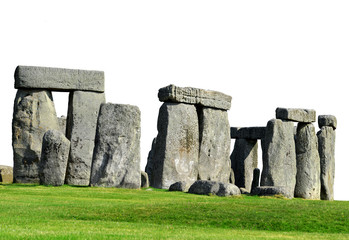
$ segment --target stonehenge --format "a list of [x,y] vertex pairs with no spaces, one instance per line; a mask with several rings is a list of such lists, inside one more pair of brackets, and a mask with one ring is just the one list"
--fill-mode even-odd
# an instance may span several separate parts
[[[223,196],[246,194],[263,196],[268,195],[282,195],[288,198],[296,197],[317,200],[334,200],[333,190],[335,173],[335,144],[337,121],[334,115],[319,115],[317,119],[320,130],[316,133],[314,124],[317,116],[314,109],[288,108],[276,108],[275,117],[267,122],[266,126],[250,127],[231,127],[228,118],[228,111],[231,107],[231,96],[216,91],[170,85],[159,89],[157,98],[162,104],[159,110],[157,125],[157,135],[153,140],[144,172],[140,169],[141,110],[135,105],[107,103],[104,91],[104,72],[84,70],[28,66],[18,66],[15,71],[15,86],[17,93],[14,102],[12,126],[13,171],[0,165],[0,182],[29,183],[57,186],[65,184],[79,186],[126,188],[136,189],[151,187],[199,194]],[[69,92],[69,99],[67,116],[57,117],[52,92],[61,91]],[[258,148],[260,144],[262,152],[262,168],[258,168]],[[235,141],[233,151],[230,150],[231,140]]]

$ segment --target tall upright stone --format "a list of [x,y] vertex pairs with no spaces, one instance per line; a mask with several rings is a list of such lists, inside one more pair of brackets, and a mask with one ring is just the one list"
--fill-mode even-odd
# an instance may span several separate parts
[[93,162],[91,174],[91,186],[129,188],[137,189],[141,187],[140,152],[141,120],[141,114],[138,107],[129,105],[107,103],[101,105],[100,114],[98,119],[98,123],[96,137],[96,144],[94,152]]
[[307,199],[320,199],[320,159],[318,151],[318,144],[316,135],[314,125],[310,123],[298,123],[297,130],[296,143],[297,173],[296,178],[295,197],[299,197]]
[[286,186],[288,190],[293,196],[296,182],[296,173],[297,169],[296,164],[296,154],[294,136],[294,124],[291,122],[282,121],[278,119],[273,119],[268,122],[265,137],[262,141],[263,159],[263,167],[260,186]]
[[245,188],[249,192],[251,192],[252,183],[253,179],[253,172],[256,167],[257,169],[258,161],[258,147],[257,140],[243,139],[236,139],[235,142],[234,149],[231,156],[231,164],[234,171],[235,177],[235,185],[241,188]]
[[44,135],[43,140],[41,160],[39,174],[40,184],[47,185],[60,186],[64,184],[65,177],[68,159],[70,146],[70,142],[61,131],[53,130],[48,130]]
[[[337,123],[336,125],[336,121],[333,115],[333,121],[323,120],[327,124],[321,124],[321,130],[317,133],[318,141],[318,147],[320,159],[320,163],[321,173],[320,177],[321,183],[321,192],[320,196],[322,200],[334,200],[334,189],[335,167],[335,142],[336,134],[335,130]],[[320,118],[321,114],[319,117],[319,126],[320,124]]]
[[78,91],[70,92],[67,121],[67,138],[71,141],[70,152],[68,163],[66,178],[65,182],[70,185],[74,185],[85,186],[89,185],[90,179],[91,167],[94,147],[97,122],[98,114],[99,116],[100,105],[105,102],[105,94],[103,93]]
[[198,172],[199,142],[199,129],[197,112],[195,106],[181,103],[164,103],[159,110],[158,123],[158,135],[156,139],[156,145],[154,151],[154,155],[153,166],[150,185],[153,187],[167,189],[174,183],[180,181],[185,181],[191,183],[197,180]]
[[229,156],[230,154],[230,128],[227,111],[205,107],[199,109],[199,120],[200,138],[198,170],[199,172],[199,179],[224,182],[228,184],[231,170],[231,165]]
[[51,92],[43,90],[29,90],[21,89],[17,91],[14,103],[14,108],[12,126],[12,142],[14,157],[14,163],[13,174],[15,183],[39,183],[39,165],[41,156],[42,140],[44,135],[47,130],[52,129],[58,130],[59,128],[55,109]]

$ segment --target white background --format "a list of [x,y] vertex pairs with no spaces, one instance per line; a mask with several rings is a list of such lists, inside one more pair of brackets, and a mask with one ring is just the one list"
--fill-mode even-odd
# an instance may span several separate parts
[[[1,152],[0,165],[12,165],[11,124],[15,92],[13,74],[17,65],[45,66],[105,71],[107,102],[137,105],[142,111],[141,165],[143,170],[152,140],[157,134],[156,127],[158,111],[161,104],[156,97],[158,89],[172,83],[179,86],[189,86],[220,91],[233,97],[229,118],[231,126],[265,126],[267,121],[275,117],[275,108],[280,107],[311,108],[317,110],[317,114],[334,114],[338,119],[336,159],[335,200],[349,200],[349,190],[347,136],[349,132],[348,89],[346,82],[349,77],[349,4],[345,1],[162,1],[46,1],[20,1],[12,0],[0,2],[0,75],[2,87],[1,97]],[[58,115],[66,115],[68,94],[53,94]]]

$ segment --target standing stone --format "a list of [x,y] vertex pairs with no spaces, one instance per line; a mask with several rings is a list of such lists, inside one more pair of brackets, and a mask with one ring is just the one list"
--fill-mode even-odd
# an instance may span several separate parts
[[90,179],[91,167],[94,147],[97,122],[98,114],[99,116],[100,105],[105,102],[105,97],[104,93],[86,92],[80,91],[70,92],[69,101],[67,123],[67,137],[71,142],[66,178],[66,183],[70,185],[76,185],[85,186],[89,185]]
[[60,116],[62,117],[58,117],[58,122],[60,130],[65,136],[66,134],[66,124],[67,120],[66,116]]
[[155,152],[156,142],[156,138],[154,138],[152,142],[152,144],[151,149],[148,154],[147,163],[145,169],[145,171],[148,175],[149,183],[153,182],[152,181],[152,175],[154,162],[155,158],[154,154]]
[[337,120],[335,116],[331,115],[319,115],[318,118],[318,124],[320,129],[324,126],[328,126],[333,128],[334,131],[337,127]]
[[39,172],[40,184],[47,185],[60,186],[64,184],[65,177],[68,159],[70,146],[70,141],[66,138],[64,134],[57,130],[48,130],[45,134],[43,138],[42,152],[41,159],[40,168]]
[[50,129],[58,130],[59,128],[51,91],[31,90],[23,90],[19,89],[14,102],[14,108],[12,126],[12,142],[14,157],[14,166],[13,170],[14,180],[15,183],[39,183],[39,165],[41,156],[42,140],[45,132]]
[[133,188],[141,188],[140,152],[140,144],[141,128],[140,124],[141,120],[141,114],[139,108],[136,106],[117,104],[106,103],[101,105],[100,114],[98,119],[98,123],[96,135],[96,144],[94,152],[93,163],[91,174],[91,186],[110,187]]
[[227,111],[203,107],[199,112],[200,143],[199,162],[198,167],[199,175],[199,179],[204,180],[209,180],[229,183],[229,181],[231,166],[229,155],[230,155],[230,129]]
[[12,183],[13,181],[13,168],[9,166],[0,165],[0,183],[7,184]]
[[290,194],[294,195],[294,190],[296,182],[296,173],[297,169],[296,164],[296,154],[294,136],[294,124],[291,122],[284,122],[278,119],[273,119],[268,122],[266,130],[266,134],[264,139],[262,139],[263,159],[263,169],[261,179],[261,186],[286,186],[290,190]]
[[154,158],[151,181],[150,184],[153,187],[167,189],[174,183],[180,181],[184,181],[190,183],[196,181],[198,174],[199,139],[199,129],[197,113],[195,106],[181,103],[164,103],[159,110],[158,123],[158,135],[156,139],[156,144],[154,152]]
[[141,172],[141,188],[148,188],[149,186],[149,181],[148,174],[146,172],[142,171]]
[[297,131],[296,144],[297,169],[295,193],[295,197],[299,197],[307,199],[320,199],[320,191],[321,187],[320,180],[320,160],[318,150],[318,145],[317,138],[315,132],[315,128],[313,124],[302,123],[298,123]]
[[255,168],[253,171],[253,179],[251,188],[251,192],[257,187],[259,187],[260,174],[260,170],[259,168]]
[[231,156],[231,165],[234,171],[235,177],[235,185],[241,188],[245,188],[249,192],[251,191],[251,187],[253,178],[253,172],[256,167],[257,169],[258,161],[258,147],[257,140],[241,139],[236,139],[233,152]]
[[333,186],[334,188],[335,166],[335,143],[336,133],[332,127],[327,126],[323,126],[317,134],[318,140],[318,147],[320,158],[321,173],[320,177],[321,183],[321,200],[334,200],[334,191]]

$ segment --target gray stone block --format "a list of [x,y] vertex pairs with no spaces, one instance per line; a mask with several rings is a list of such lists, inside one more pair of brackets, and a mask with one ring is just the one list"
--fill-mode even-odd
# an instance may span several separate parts
[[169,187],[169,191],[173,191],[188,192],[189,188],[191,185],[188,183],[183,181],[179,181],[179,182],[174,183]]
[[141,187],[140,152],[141,120],[141,114],[139,108],[136,106],[106,103],[101,105],[96,134],[96,143],[94,153],[90,184],[92,186],[109,187],[132,188],[136,189]]
[[281,195],[287,198],[291,199],[293,198],[293,194],[291,194],[292,190],[288,187],[282,186],[262,186],[260,187],[256,187],[251,193],[251,195],[266,196],[270,196]]
[[253,171],[253,179],[251,189],[252,192],[254,188],[259,187],[260,175],[260,170],[259,168],[255,168]]
[[158,135],[156,139],[156,144],[154,152],[154,158],[150,185],[153,187],[167,189],[174,183],[179,181],[192,182],[197,181],[198,171],[199,143],[199,129],[197,112],[195,106],[181,103],[164,103],[159,110],[158,123]]
[[165,102],[186,103],[215,108],[225,110],[229,110],[231,106],[231,96],[215,91],[201,89],[189,87],[178,87],[174,85],[170,85],[159,89],[158,95],[159,101]]
[[319,115],[318,118],[318,124],[320,129],[324,126],[329,126],[333,128],[335,130],[337,127],[337,120],[335,116],[331,115]]
[[251,187],[253,179],[253,172],[256,167],[257,169],[258,161],[258,147],[257,140],[240,139],[236,139],[235,142],[234,149],[231,155],[231,165],[233,169],[235,177],[235,184],[241,188],[245,188],[249,192],[251,191]]
[[55,68],[48,67],[28,66],[18,66],[15,71],[15,88],[20,89],[26,88],[33,89],[42,89],[58,91],[77,91],[75,90],[87,91],[104,92],[104,72],[100,71],[93,71],[73,69]]
[[200,147],[198,167],[199,175],[199,180],[210,180],[228,183],[231,169],[230,154],[230,128],[227,111],[205,107],[198,109],[199,115],[200,143]]
[[288,121],[301,122],[308,123],[315,122],[316,120],[316,111],[311,109],[288,108],[277,108],[276,111],[276,118],[279,119]]
[[265,131],[266,127],[231,127],[231,138],[234,139],[248,139],[255,140],[264,138],[265,134]]
[[67,137],[71,142],[66,178],[66,184],[82,186],[88,186],[90,182],[90,177],[92,160],[95,143],[96,127],[101,104],[106,102],[104,93],[76,91],[69,94],[69,101],[67,123]]
[[211,195],[224,196],[239,195],[241,194],[240,190],[236,185],[229,183],[223,183],[215,181],[205,180],[198,180],[191,185],[188,191],[188,193],[203,195]]
[[298,123],[297,132],[296,143],[297,173],[296,178],[295,197],[298,197],[308,199],[313,199],[315,200],[320,199],[320,191],[321,187],[320,180],[320,159],[318,151],[318,144],[314,125],[310,123]]
[[321,183],[321,192],[320,196],[322,200],[334,200],[334,189],[335,167],[335,147],[336,133],[332,127],[327,126],[323,126],[317,134],[318,140],[318,147],[320,159],[320,165],[321,173],[320,177]]
[[14,108],[12,126],[12,141],[14,160],[13,174],[15,183],[39,183],[39,165],[41,156],[42,142],[43,137],[46,131],[50,129],[58,130],[59,128],[51,91],[31,90],[18,90],[14,103]]
[[285,122],[278,119],[273,119],[268,122],[266,130],[266,135],[264,139],[262,139],[263,161],[263,168],[260,186],[286,186],[291,191],[289,195],[293,195],[296,182],[296,174],[297,170],[296,163],[296,154],[294,136],[294,124],[291,122]]
[[68,159],[70,146],[70,141],[66,138],[64,134],[57,130],[48,130],[44,135],[43,139],[41,160],[39,172],[40,184],[47,185],[60,186],[64,184],[65,177]]
[[0,165],[0,183],[5,184],[11,184],[13,181],[13,168],[9,166]]

